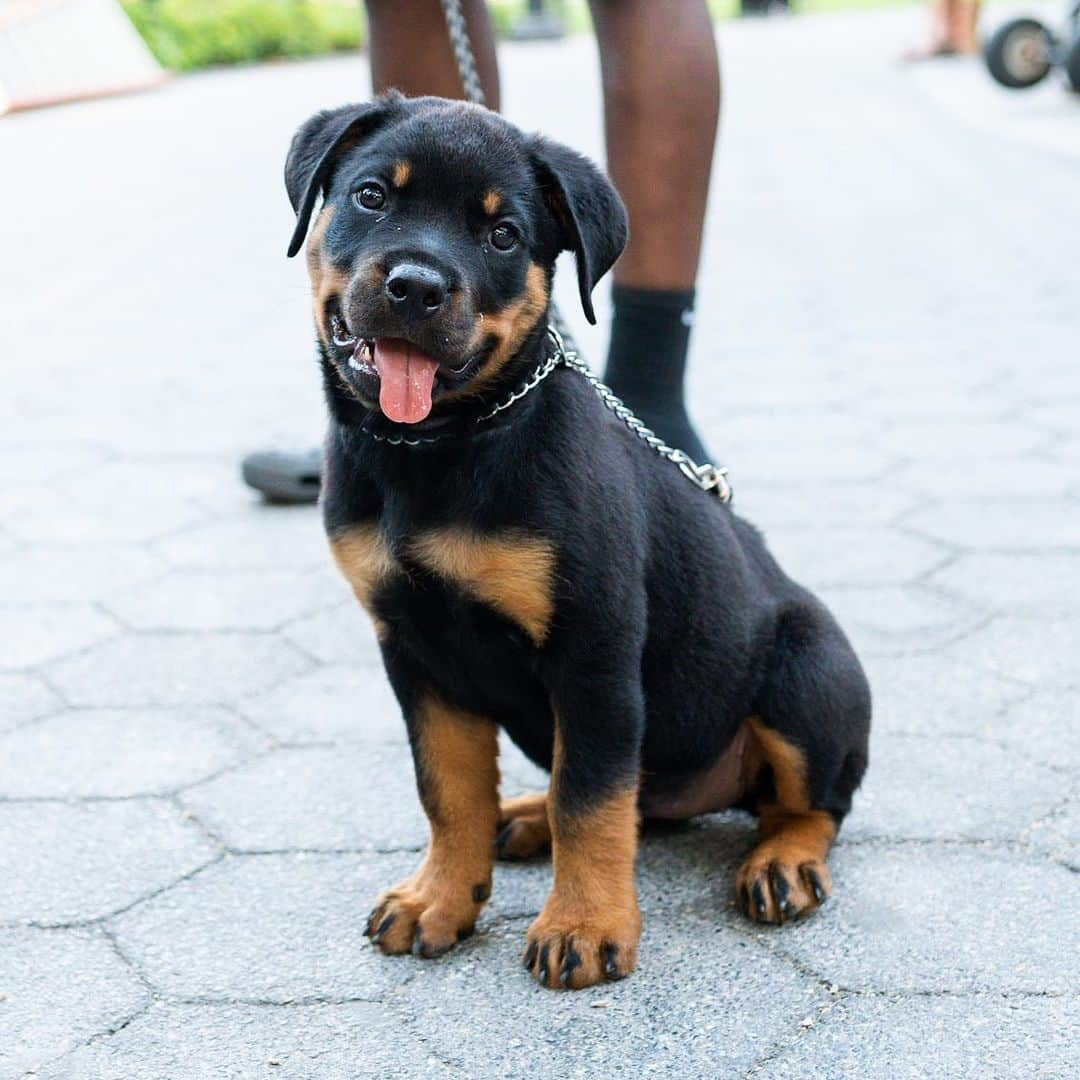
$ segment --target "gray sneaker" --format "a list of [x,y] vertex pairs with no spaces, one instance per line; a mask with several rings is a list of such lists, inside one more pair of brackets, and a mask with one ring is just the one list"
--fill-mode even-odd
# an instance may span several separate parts
[[320,476],[322,465],[322,453],[321,448],[304,452],[262,451],[250,454],[242,460],[242,477],[247,484],[261,493],[269,502],[295,504],[316,503],[320,489]]

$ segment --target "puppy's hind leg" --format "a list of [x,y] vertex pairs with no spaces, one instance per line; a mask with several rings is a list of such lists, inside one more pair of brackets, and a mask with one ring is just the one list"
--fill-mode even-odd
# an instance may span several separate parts
[[866,767],[871,700],[865,676],[848,642],[826,610],[811,598],[783,613],[766,674],[750,724],[759,765],[756,788],[760,840],[736,874],[735,891],[737,906],[754,921],[778,923],[815,911],[832,892],[825,859]]
[[527,859],[550,850],[552,837],[548,811],[548,792],[537,792],[501,800],[499,809],[498,832],[495,843],[498,858],[510,861]]

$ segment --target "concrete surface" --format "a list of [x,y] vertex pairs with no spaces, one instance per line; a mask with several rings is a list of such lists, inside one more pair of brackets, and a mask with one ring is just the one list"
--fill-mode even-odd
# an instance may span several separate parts
[[[546,864],[502,868],[479,934],[439,962],[379,958],[360,935],[372,896],[412,867],[424,838],[403,734],[366,621],[330,569],[315,511],[262,508],[237,481],[237,458],[253,446],[312,443],[322,422],[303,267],[283,258],[292,223],[279,178],[290,131],[313,109],[365,95],[365,64],[353,58],[180,78],[158,93],[9,118],[0,123],[5,281],[0,297],[0,478],[0,1076],[95,1078],[461,1076],[1065,1077],[1078,1074],[1080,575],[1080,278],[1074,250],[1080,231],[1080,103],[1050,84],[1027,96],[996,90],[976,62],[901,68],[892,57],[917,34],[920,13],[911,11],[723,26],[727,100],[692,364],[692,406],[717,454],[732,467],[739,509],[764,527],[779,558],[832,604],[865,658],[877,699],[871,771],[833,858],[836,897],[811,922],[763,932],[730,907],[731,875],[752,840],[747,819],[724,815],[644,838],[639,870],[645,925],[639,973],[626,982],[568,996],[537,989],[516,964],[525,928],[546,894]],[[592,42],[505,47],[508,113],[596,154],[601,140]],[[510,750],[503,763],[509,792],[536,786],[537,772]],[[604,326],[581,333],[589,357],[601,358]],[[573,312],[573,283],[563,275],[563,309]]]

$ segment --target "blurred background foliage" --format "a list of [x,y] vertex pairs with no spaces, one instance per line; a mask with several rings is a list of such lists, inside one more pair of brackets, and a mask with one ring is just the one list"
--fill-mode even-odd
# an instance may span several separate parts
[[313,56],[356,47],[364,41],[357,3],[346,0],[122,0],[126,12],[161,64],[175,70],[189,70],[220,64],[241,63],[275,58]]
[[[125,10],[160,62],[172,70],[191,70],[214,65],[314,56],[342,50],[351,50],[365,44],[365,28],[358,0],[122,0]],[[498,32],[505,35],[525,9],[527,0],[488,0]],[[587,30],[590,25],[586,0],[551,0],[572,32]],[[792,0],[793,6],[804,11],[859,7],[876,7],[905,0]],[[739,0],[708,0],[715,18],[732,18],[739,12]]]

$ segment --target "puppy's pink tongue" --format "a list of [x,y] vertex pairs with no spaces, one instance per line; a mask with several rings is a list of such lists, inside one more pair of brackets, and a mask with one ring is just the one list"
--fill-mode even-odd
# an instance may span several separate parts
[[386,338],[376,340],[373,351],[373,361],[380,377],[380,408],[389,419],[396,422],[414,424],[426,418],[432,407],[432,389],[438,365],[436,361],[408,342],[401,339]]

